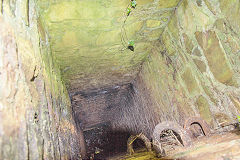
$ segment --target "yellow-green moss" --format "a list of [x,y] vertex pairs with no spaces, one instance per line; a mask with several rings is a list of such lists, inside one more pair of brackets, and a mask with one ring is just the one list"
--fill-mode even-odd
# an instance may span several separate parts
[[208,61],[208,64],[214,76],[219,82],[229,85],[234,85],[233,79],[233,72],[230,67],[225,56],[225,54],[221,47],[220,46],[219,41],[215,33],[216,32],[210,31],[206,33],[200,32],[196,32],[196,38],[200,46],[201,46]]
[[194,59],[194,62],[198,68],[201,72],[205,72],[206,70],[206,66],[204,62],[196,59]]
[[146,27],[152,28],[157,27],[161,25],[161,21],[157,20],[147,20],[146,25],[148,26]]
[[189,68],[188,67],[182,75],[182,79],[184,80],[185,84],[187,87],[189,93],[191,94],[198,93],[199,91],[198,83],[197,82],[192,73],[191,69]]
[[183,36],[184,41],[186,49],[188,54],[191,54],[192,52],[193,47],[194,47],[191,41],[188,36],[184,33]]
[[158,7],[161,8],[169,8],[176,7],[179,1],[180,0],[162,0],[158,2]]
[[213,119],[210,109],[210,107],[207,100],[203,96],[199,96],[197,100],[196,101],[196,105],[199,111],[200,116],[209,124],[212,124],[213,123]]

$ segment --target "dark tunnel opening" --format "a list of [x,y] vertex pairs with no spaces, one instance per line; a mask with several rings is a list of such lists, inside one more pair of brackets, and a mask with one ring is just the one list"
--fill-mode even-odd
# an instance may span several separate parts
[[[130,135],[139,135],[141,132],[150,141],[155,126],[159,123],[161,117],[166,117],[163,111],[160,117],[159,113],[149,107],[153,106],[150,94],[140,78],[136,78],[135,80],[127,84],[118,85],[97,89],[76,92],[70,95],[73,112],[73,116],[78,127],[81,130],[79,136],[85,139],[87,148],[87,154],[88,156],[97,152],[96,156],[108,156],[110,155],[124,152],[126,155],[127,149],[127,140]],[[143,147],[141,140],[136,140],[133,144],[133,149],[136,150]],[[96,138],[98,142],[102,141],[101,148],[97,147],[96,142],[95,144]],[[103,132],[101,135],[97,136],[96,133],[100,133]],[[85,137],[81,136],[83,132]],[[107,141],[105,137],[109,137]],[[113,144],[118,147],[113,147]],[[118,142],[117,139],[121,139]],[[115,151],[114,148],[118,148]],[[112,146],[108,148],[107,146]]]
[[[127,141],[131,134],[131,133],[126,131],[112,130],[109,126],[105,125],[101,126],[99,126],[99,127],[92,130],[85,131],[84,134],[85,139],[87,148],[87,156],[96,159],[108,159],[108,158],[126,154],[127,152]],[[133,146],[134,150],[143,149],[144,147],[144,142],[140,140],[136,139],[133,144]]]
[[[126,154],[127,150],[127,142],[129,137],[133,134],[138,134],[127,128],[116,128],[113,123],[120,124],[121,122],[121,112],[124,110],[121,108],[130,108],[133,104],[133,100],[134,90],[132,84],[124,84],[126,85],[113,86],[113,87],[94,90],[78,92],[72,95],[71,94],[71,99],[74,119],[79,130],[83,130],[79,134],[84,137],[85,142],[86,154],[88,158],[97,159],[105,159],[108,157],[112,157],[116,155]],[[133,144],[133,148],[136,149],[144,148],[144,143],[140,140],[136,140]],[[83,135],[80,134],[83,133]]]

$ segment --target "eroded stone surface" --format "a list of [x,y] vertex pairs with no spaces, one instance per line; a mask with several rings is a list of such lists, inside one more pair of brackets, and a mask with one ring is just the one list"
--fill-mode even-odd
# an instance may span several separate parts
[[187,70],[183,73],[182,78],[184,80],[185,84],[186,85],[188,90],[190,94],[193,94],[195,92],[199,92],[199,89],[198,84],[193,76],[190,68],[187,68],[189,69],[185,69]]
[[187,35],[185,34],[183,34],[183,36],[184,42],[186,47],[187,53],[191,54],[192,52],[193,47],[194,47],[191,41]]
[[[132,13],[127,17],[126,7],[130,4],[130,0],[116,1],[107,0],[103,2],[96,0],[90,2],[86,1],[63,1],[51,2],[39,1],[41,15],[41,19],[47,29],[50,36],[51,47],[55,58],[61,69],[63,77],[69,89],[75,91],[79,89],[84,90],[108,86],[114,84],[130,82],[136,75],[142,62],[146,59],[146,57],[150,52],[151,47],[150,43],[154,40],[158,39],[160,34],[162,33],[162,29],[166,24],[174,8],[180,0],[171,2],[167,2],[149,0],[139,1],[136,9],[132,9]],[[127,49],[128,43],[131,39],[135,41],[135,51],[133,52]]]
[[[16,5],[12,2],[3,1],[3,14],[5,19],[10,22],[9,26],[18,26],[16,34],[5,32],[10,36],[3,41],[9,42],[8,50],[12,53],[19,53],[19,55],[4,56],[4,60],[1,64],[7,72],[3,72],[1,76],[7,76],[3,78],[4,89],[1,93],[8,106],[14,106],[11,102],[16,101],[17,110],[13,109],[15,114],[25,112],[20,106],[33,106],[27,115],[30,125],[26,126],[24,121],[19,120],[17,126],[24,126],[19,135],[23,135],[23,143],[19,146],[27,148],[25,141],[28,132],[32,150],[30,154],[41,158],[43,152],[36,151],[36,146],[40,145],[40,149],[44,148],[44,157],[51,159],[54,150],[58,159],[60,155],[57,147],[53,144],[43,144],[41,137],[46,134],[46,141],[57,141],[58,137],[50,137],[55,130],[62,130],[60,138],[70,134],[75,134],[74,124],[71,120],[71,109],[64,83],[68,84],[68,90],[71,95],[76,92],[92,88],[110,87],[131,82],[134,94],[128,96],[130,103],[122,105],[114,116],[119,121],[113,121],[113,126],[119,130],[142,131],[147,135],[151,135],[155,125],[163,121],[173,121],[182,126],[187,116],[200,116],[207,121],[212,128],[220,127],[223,122],[219,118],[227,119],[227,123],[234,123],[239,112],[240,81],[239,30],[239,1],[235,0],[200,0],[196,1],[188,0],[179,1],[143,0],[138,2],[138,6],[130,15],[124,27],[129,40],[134,40],[136,45],[134,52],[126,49],[128,39],[122,40],[122,27],[126,14],[126,8],[130,1],[126,0],[107,1],[94,0],[90,2],[86,0],[80,1],[74,0],[70,1],[62,0],[52,1],[40,0],[35,6],[27,7],[27,1]],[[76,150],[70,150],[67,142],[75,143],[77,138],[63,139],[60,150],[65,153],[64,158],[69,158]],[[6,131],[5,125],[13,125],[11,121],[4,121],[4,129],[0,125],[0,134],[11,133],[16,137],[14,129]],[[5,157],[11,157],[11,151],[17,150],[7,143],[4,138]],[[40,117],[41,125],[32,123],[36,112]],[[40,126],[44,128],[42,134],[36,134]],[[14,116],[6,114],[8,119],[12,120]],[[37,11],[41,17],[33,17]],[[22,63],[15,63],[17,59],[22,60]],[[30,131],[26,132],[26,127],[30,127]],[[57,67],[61,70],[61,77]],[[21,70],[15,69],[21,66]],[[18,73],[24,73],[23,77]],[[14,84],[8,84],[14,80]],[[105,103],[99,103],[106,107]],[[6,108],[2,104],[0,108]],[[23,157],[28,155],[24,152]],[[224,116],[217,116],[224,113]],[[23,31],[20,27],[25,27]],[[35,11],[36,6],[39,10]]]
[[[0,159],[4,160],[11,159],[76,159],[80,158],[80,148],[75,124],[72,117],[69,98],[67,94],[66,89],[63,83],[60,79],[59,69],[54,67],[51,53],[49,52],[47,42],[40,42],[36,20],[36,13],[34,9],[34,4],[31,3],[32,10],[28,11],[27,6],[23,7],[24,4],[31,5],[26,1],[21,1],[20,5],[15,4],[19,1],[4,1],[3,10],[0,16],[0,82],[1,80],[0,89]],[[32,18],[31,23],[31,27],[28,27],[27,21],[24,21],[27,12],[32,14],[27,19]]]
[[205,72],[206,70],[206,66],[203,61],[202,61],[195,59],[194,58],[194,62],[198,68],[201,72]]
[[198,32],[195,34],[199,44],[201,46],[208,61],[208,66],[209,64],[210,69],[214,75],[216,79],[222,83],[232,85],[234,85],[233,78],[232,80],[233,73],[227,61],[226,56],[224,52],[220,46],[219,41],[217,37],[215,32],[210,31],[206,33],[200,33]]
[[201,96],[197,99],[196,104],[197,108],[198,106],[199,113],[204,120],[209,124],[211,125],[213,121],[213,120],[210,109],[209,107],[210,107],[207,100],[202,96]]

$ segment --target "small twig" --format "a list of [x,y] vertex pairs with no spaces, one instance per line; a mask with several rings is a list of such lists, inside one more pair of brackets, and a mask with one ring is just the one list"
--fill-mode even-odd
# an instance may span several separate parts
[[141,133],[135,136],[135,138],[128,144],[130,145],[139,137],[141,136],[142,132]]
[[182,144],[173,132],[174,131],[170,130],[170,134],[174,137],[181,146],[184,146]]

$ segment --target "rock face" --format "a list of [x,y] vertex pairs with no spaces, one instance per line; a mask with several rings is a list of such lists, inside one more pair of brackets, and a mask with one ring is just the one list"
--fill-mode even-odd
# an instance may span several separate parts
[[[33,1],[23,0],[7,1],[0,1],[0,81],[0,159],[76,159],[80,157],[82,138],[82,131],[77,131],[72,111],[79,113],[76,121],[85,125],[80,127],[90,128],[98,123],[111,122],[111,126],[119,130],[125,130],[136,133],[142,132],[150,137],[154,128],[159,122],[170,121],[183,125],[187,117],[194,116],[199,116],[203,119],[213,128],[217,128],[223,124],[235,123],[240,111],[240,37],[239,0],[137,0],[138,6],[127,16],[126,8],[129,6],[130,0],[70,0],[59,0],[51,1],[43,0]],[[131,39],[135,42],[134,51],[127,49]],[[96,92],[96,96],[84,96],[84,92],[90,94],[96,90],[101,92]],[[92,112],[100,119],[92,118]],[[91,106],[99,109],[94,112]],[[105,94],[105,87],[109,90]],[[121,86],[118,90],[115,86]],[[71,107],[70,97],[73,103]]]
[[[154,40],[158,39],[164,27],[167,23],[172,12],[178,1],[169,2],[167,1],[161,2],[150,0],[141,0],[137,2],[137,8],[132,10],[128,17],[126,8],[130,5],[130,0],[107,0],[103,2],[99,0],[90,1],[86,0],[79,1],[75,0],[71,1],[49,1],[40,0],[38,3],[40,7],[41,18],[49,33],[52,52],[63,74],[63,78],[66,82],[69,89],[72,92],[78,91],[79,89],[84,90],[96,88],[107,87],[110,85],[116,85],[128,83],[135,77],[139,70],[141,64],[150,52],[151,44]],[[134,52],[127,49],[128,43],[131,39],[135,42],[135,48]]]
[[45,31],[41,34],[35,8],[35,3],[27,1],[2,1],[1,5],[0,22],[0,87],[0,160],[11,159],[78,159],[80,155],[79,137],[72,116],[70,101],[64,84],[61,79],[59,70],[55,65],[49,49],[48,40],[44,39]]
[[[150,50],[147,51],[148,56],[142,64],[139,73],[134,80],[128,82],[133,86],[131,91],[129,103],[122,103],[115,106],[120,114],[115,116],[110,122],[119,129],[126,129],[135,132],[139,132],[143,131],[146,135],[151,136],[154,126],[163,121],[174,121],[183,126],[185,120],[190,116],[200,116],[213,128],[218,128],[220,124],[219,122],[227,124],[232,123],[237,123],[236,118],[239,113],[239,100],[240,90],[239,86],[240,80],[239,70],[240,58],[239,34],[237,24],[240,20],[235,16],[234,23],[229,21],[229,13],[221,6],[228,2],[215,0],[213,1],[191,1],[185,0],[169,4],[158,0],[143,4],[140,8],[149,8],[149,14],[157,10],[160,12],[164,10],[168,10],[169,20],[162,26],[158,29],[154,30],[156,34],[156,39],[151,39],[145,34],[145,30],[141,30],[141,35],[135,34],[136,39],[144,38],[151,43]],[[153,28],[163,22],[158,19],[152,19],[146,15],[143,26]],[[87,108],[91,106],[83,102],[79,101],[80,106]],[[232,1],[227,4],[228,8],[234,7]],[[234,9],[232,15],[236,15],[239,11]],[[107,105],[103,107],[101,102],[101,108],[108,108]],[[138,17],[134,13],[131,17]],[[239,7],[239,1],[235,2]],[[141,9],[135,11],[141,13]],[[149,7],[154,4],[153,9]],[[139,53],[134,53],[137,57]],[[221,121],[225,118],[226,122]],[[119,80],[122,81],[120,75]],[[97,79],[100,79],[100,74]],[[118,54],[123,55],[119,52]]]
[[[220,119],[227,119],[228,123],[233,123],[237,122],[236,117],[239,113],[239,99],[240,91],[239,84],[240,80],[239,71],[240,57],[239,28],[235,26],[240,20],[236,16],[234,20],[234,24],[230,23],[228,15],[223,8],[219,7],[223,5],[224,1],[193,1],[183,0],[179,5],[173,15],[168,24],[159,38],[153,45],[148,59],[144,62],[141,70],[133,84],[138,92],[136,98],[142,103],[134,103],[133,108],[130,117],[139,110],[143,110],[147,107],[154,111],[150,116],[145,119],[153,124],[147,126],[154,126],[160,121],[175,121],[182,125],[186,118],[192,116],[200,116],[213,128],[218,128]],[[144,128],[144,123],[137,121],[136,124],[140,129]],[[239,12],[234,9],[232,16]],[[151,117],[157,117],[154,121],[150,121]],[[223,113],[222,117],[216,116]],[[236,6],[227,6],[230,8]],[[235,1],[238,6],[239,2]],[[147,105],[143,105],[145,101]]]

